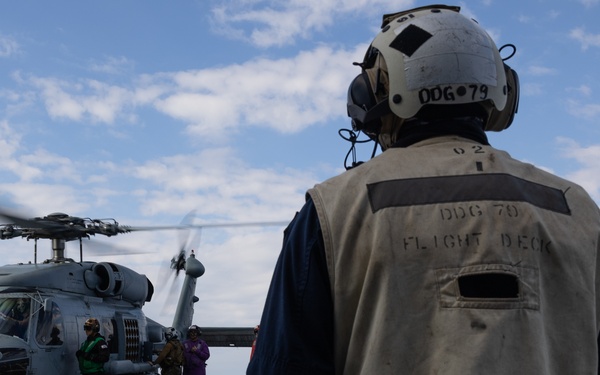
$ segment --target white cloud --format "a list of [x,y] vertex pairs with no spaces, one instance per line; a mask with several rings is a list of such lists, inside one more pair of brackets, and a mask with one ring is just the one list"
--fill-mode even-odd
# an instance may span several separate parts
[[593,34],[585,32],[584,28],[580,27],[570,30],[569,36],[579,42],[581,45],[582,50],[586,50],[590,47],[600,47],[600,34]]
[[86,214],[85,210],[110,211],[117,207],[121,210],[130,207],[144,215],[183,215],[193,208],[200,208],[205,220],[232,221],[278,221],[287,219],[303,204],[305,190],[315,184],[319,178],[310,171],[301,171],[288,168],[278,169],[253,167],[248,165],[229,148],[205,149],[197,153],[177,155],[146,161],[139,165],[131,161],[120,163],[71,159],[42,149],[29,151],[21,143],[21,135],[12,128],[6,120],[0,123],[0,170],[6,171],[0,187],[0,194],[9,196],[8,201],[39,214],[58,211],[74,214]]
[[243,221],[282,220],[303,204],[305,190],[317,181],[317,177],[308,172],[302,172],[290,169],[278,170],[253,168],[247,165],[227,148],[208,149],[193,155],[177,155],[147,162],[134,168],[131,173],[147,188],[136,192],[137,199],[141,200],[146,213],[175,212],[182,214],[189,211],[193,207],[198,207],[204,215],[211,217],[222,217]]
[[72,121],[98,123],[113,124],[117,116],[129,105],[133,102],[134,95],[126,89],[94,80],[85,80],[73,82],[50,77],[32,77],[27,80],[30,84],[40,90],[40,96],[44,103],[49,116],[54,119],[67,119]]
[[[22,136],[13,129],[7,121],[0,121],[0,170],[8,171],[17,176],[20,180],[29,181],[42,175],[42,171],[38,167],[30,165],[22,161],[19,156],[18,153],[22,147],[21,142]],[[7,175],[4,175],[3,181],[7,182],[9,179]]]
[[104,59],[104,61],[90,61],[90,70],[97,72],[105,73],[110,74],[122,74],[132,70],[135,64],[124,56],[116,57],[109,56]]
[[596,201],[600,201],[600,164],[597,162],[600,158],[600,145],[582,146],[574,140],[560,136],[557,140],[562,147],[562,152],[565,157],[572,159],[578,162],[582,167],[566,175],[567,178],[582,186]]
[[569,93],[575,93],[578,98],[569,98],[564,101],[567,112],[576,118],[593,121],[600,118],[600,103],[589,102],[590,98],[593,98],[592,94],[593,92],[592,88],[585,84],[583,84],[578,87],[570,87],[565,90]]
[[0,36],[0,58],[5,57],[9,57],[14,55],[18,53],[20,49],[19,45],[13,38],[1,35]]
[[528,73],[535,76],[542,76],[553,75],[557,74],[557,73],[556,69],[542,66],[538,66],[537,65],[533,66],[528,67]]
[[574,88],[569,88],[566,90],[570,92],[574,92],[578,93],[583,96],[587,97],[591,96],[592,92],[592,88],[590,86],[583,84],[578,87]]
[[114,124],[119,119],[126,122],[136,122],[135,110],[145,106],[152,106],[161,113],[188,124],[187,133],[206,139],[208,134],[214,140],[222,140],[236,127],[245,126],[269,128],[285,133],[293,133],[312,125],[328,121],[345,113],[345,95],[348,83],[359,71],[352,63],[361,59],[367,45],[360,45],[351,50],[338,49],[322,46],[310,51],[302,51],[293,57],[274,60],[262,58],[224,67],[140,76],[134,79],[130,87],[110,84],[96,80],[82,79],[73,82],[52,77],[19,77],[15,78],[36,88],[49,116],[54,119],[65,119],[83,124],[92,123]]
[[580,0],[581,3],[586,7],[592,7],[598,4],[599,2],[599,0]]
[[27,144],[23,144],[22,135],[6,121],[0,121],[0,170],[2,177],[0,188],[0,193],[10,197],[9,201],[32,212],[44,213],[67,210],[71,212],[83,210],[93,204],[102,205],[107,202],[108,198],[118,194],[111,188],[115,183],[108,180],[108,172],[114,175],[121,174],[127,169],[112,167],[103,163],[89,164],[61,155],[56,154],[42,148],[31,151],[27,149]]
[[520,86],[520,91],[521,95],[528,96],[538,96],[543,94],[544,92],[543,86],[541,84],[533,83],[525,83]]
[[517,20],[521,23],[525,24],[530,23],[528,22],[532,19],[530,17],[526,15],[521,14],[517,16]]
[[0,99],[4,99],[5,106],[4,109],[7,116],[12,116],[17,114],[26,112],[36,101],[36,93],[33,91],[21,91],[9,89],[0,89]]
[[573,99],[567,99],[566,102],[566,106],[568,113],[575,117],[590,120],[597,119],[600,115],[600,103],[583,103],[577,100]]
[[47,111],[52,118],[66,117],[72,120],[79,121],[81,118],[85,110],[79,102],[69,94],[64,91],[64,88],[67,84],[60,81],[61,80],[50,78],[38,78],[34,77],[30,80],[35,86],[41,90],[42,97],[45,102]]
[[[92,206],[101,207],[118,194],[114,189],[115,182],[108,179],[107,173],[112,172],[114,176],[124,172],[124,168],[111,170],[103,165],[107,163],[86,164],[62,155],[55,154],[40,148],[32,152],[27,149],[27,145],[22,144],[22,136],[6,121],[0,121],[0,170],[2,177],[0,188],[0,195],[9,197],[5,200],[24,210],[40,215],[56,211],[74,213],[81,213]],[[1,203],[1,207],[7,203]]]
[[113,124],[117,115],[132,101],[132,94],[127,90],[118,86],[110,85],[90,79],[87,83],[94,94],[83,99],[82,102],[84,107],[91,117],[93,121],[96,121],[109,124]]
[[37,214],[45,214],[53,212],[68,212],[72,213],[83,212],[90,206],[81,194],[76,187],[70,185],[35,183],[25,183],[24,182],[9,184],[0,184],[0,191],[4,195],[10,196],[9,201],[29,212],[34,212]]
[[[4,121],[0,121],[0,159],[3,162],[8,161],[8,159],[12,157],[13,153],[20,147],[20,143],[21,137],[18,133],[14,132],[7,120],[2,120]],[[0,167],[1,165],[4,163],[0,163]]]
[[[310,172],[286,168],[281,170],[256,168],[247,165],[228,149],[208,149],[196,154],[178,155],[145,162],[139,165],[130,164],[121,166],[110,163],[84,164],[41,150],[31,154],[18,155],[16,146],[4,141],[0,165],[14,173],[17,178],[13,181],[5,177],[0,185],[0,195],[17,207],[38,216],[53,212],[65,212],[75,215],[87,215],[91,212],[106,212],[111,216],[113,211],[126,210],[131,207],[130,213],[137,212],[144,216],[164,218],[180,217],[197,208],[201,222],[243,222],[288,221],[304,202],[304,191],[317,182],[318,178]],[[126,189],[118,186],[126,178]]]
[[260,47],[282,46],[293,43],[296,38],[309,38],[313,33],[321,30],[333,24],[336,20],[349,15],[358,13],[379,14],[383,8],[385,12],[391,9],[410,9],[415,1],[409,0],[311,0],[270,1],[248,0],[236,0],[215,6],[212,10],[213,19],[217,26],[215,30],[228,36],[243,39]]
[[[43,178],[60,182],[74,182],[81,183],[81,178],[74,161],[73,161],[67,157],[54,154],[42,149],[40,149],[30,154],[24,155],[19,158],[22,165],[34,168],[39,172],[35,177],[39,178]],[[29,181],[33,179],[31,177],[21,175],[21,181]]]
[[[172,88],[173,92],[156,100],[156,108],[168,115],[190,124],[188,130],[192,134],[215,137],[241,125],[273,128],[284,133],[295,132],[313,124],[321,123],[345,113],[345,94],[348,82],[359,71],[350,62],[360,60],[366,47],[362,45],[353,50],[334,50],[328,47],[319,47],[312,51],[304,51],[292,58],[275,60],[257,59],[241,64],[218,68],[173,73],[170,78],[176,86]],[[164,80],[165,76],[160,74],[159,79]]]

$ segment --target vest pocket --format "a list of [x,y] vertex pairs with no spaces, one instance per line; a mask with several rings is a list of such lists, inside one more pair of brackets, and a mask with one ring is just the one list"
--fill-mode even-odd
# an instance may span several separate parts
[[438,295],[441,307],[446,308],[508,309],[528,309],[539,310],[539,281],[537,269],[528,267],[520,267],[502,264],[484,264],[455,268],[444,268],[435,270],[436,282],[438,290]]

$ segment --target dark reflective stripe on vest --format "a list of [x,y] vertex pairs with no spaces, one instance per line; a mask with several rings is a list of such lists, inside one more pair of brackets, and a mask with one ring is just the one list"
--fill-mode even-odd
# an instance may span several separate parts
[[564,214],[570,215],[570,210],[562,190],[529,181],[506,174],[477,174],[479,175],[446,176],[392,180],[373,183],[367,185],[370,203],[373,213],[383,208],[445,203],[476,201],[515,201],[526,202],[538,207]]

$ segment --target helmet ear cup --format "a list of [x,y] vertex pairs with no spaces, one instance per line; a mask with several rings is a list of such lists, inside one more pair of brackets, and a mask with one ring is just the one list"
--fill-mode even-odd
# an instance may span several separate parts
[[376,100],[371,88],[372,87],[368,76],[363,69],[363,72],[355,77],[352,81],[349,87],[348,92],[347,108],[348,114],[352,121],[353,130],[358,131],[362,131],[368,128],[380,128],[381,126],[379,119],[368,121],[367,118],[368,111],[375,106]]
[[492,108],[485,127],[485,131],[501,131],[507,128],[511,125],[515,115],[518,111],[519,97],[519,89],[520,91],[518,75],[511,67],[504,63],[504,67],[506,78],[507,88],[507,100],[503,110],[499,111],[494,108]]
[[378,102],[372,89],[379,84],[373,85],[367,72],[363,69],[362,73],[353,79],[349,87],[348,94],[347,109],[348,115],[351,119],[354,131],[362,131],[375,140],[381,131],[382,123],[381,118],[391,112],[387,95]]

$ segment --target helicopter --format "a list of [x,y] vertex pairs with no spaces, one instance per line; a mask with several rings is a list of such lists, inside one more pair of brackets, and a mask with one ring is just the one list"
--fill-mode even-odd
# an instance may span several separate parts
[[[149,363],[165,345],[164,331],[166,327],[146,316],[141,307],[151,301],[154,293],[154,286],[146,276],[122,265],[110,262],[83,261],[83,240],[99,234],[108,237],[139,231],[179,229],[201,229],[205,227],[255,225],[283,225],[283,222],[218,224],[194,225],[187,219],[181,226],[137,227],[121,225],[114,219],[96,219],[76,217],[58,212],[46,216],[27,219],[0,208],[0,216],[9,222],[0,226],[0,240],[23,238],[34,241],[34,260],[27,263],[0,266],[0,375],[53,374],[78,374],[78,363],[75,353],[86,338],[82,328],[88,318],[96,318],[100,323],[100,334],[106,338],[110,351],[110,359],[104,366],[106,374],[158,374],[158,368]],[[192,253],[188,256],[183,247],[171,261],[171,270],[186,273],[171,326],[181,335],[192,324],[194,305],[199,299],[195,296],[196,280],[205,273],[205,267]],[[203,340],[211,347],[251,347],[255,336],[253,327],[201,327]],[[51,240],[52,257],[41,262],[37,259],[39,239]],[[65,257],[65,242],[79,241],[79,261]]]

